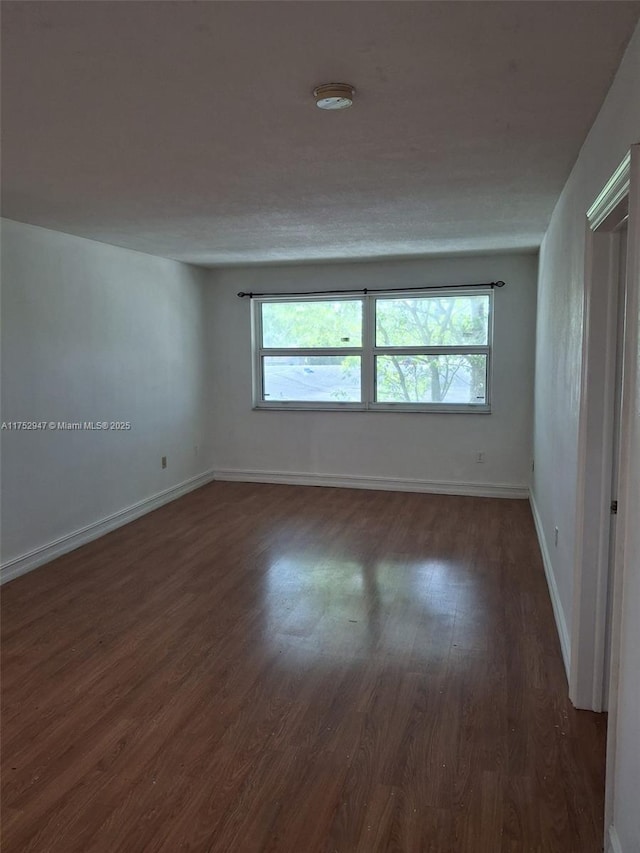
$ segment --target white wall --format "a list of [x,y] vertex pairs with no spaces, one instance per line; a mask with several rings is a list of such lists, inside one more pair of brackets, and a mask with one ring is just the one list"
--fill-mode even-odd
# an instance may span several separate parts
[[[206,387],[203,306],[203,271],[186,265],[15,222],[2,221],[2,421],[131,421],[130,432],[62,431],[2,431],[2,564],[38,550],[196,475],[208,468],[203,391]],[[168,456],[168,469],[161,470],[161,455]]]
[[[291,479],[303,474],[312,483],[324,478],[387,478],[393,481],[422,481],[451,484],[452,490],[496,494],[500,486],[507,495],[513,489],[525,495],[530,475],[534,336],[537,258],[533,255],[502,255],[406,261],[250,268],[212,271],[207,295],[213,378],[213,434],[216,471],[222,476]],[[493,410],[492,415],[403,413],[251,411],[250,301],[236,297],[237,291],[285,291],[483,282],[504,279],[508,286],[495,291]],[[475,462],[478,450],[486,452],[485,464]],[[346,480],[355,486],[360,480]]]
[[[586,212],[631,145],[640,139],[640,28],[635,32],[613,84],[556,207],[541,249],[539,268],[534,441],[535,470],[532,491],[540,522],[543,551],[547,550],[558,595],[556,605],[571,637],[576,509],[578,420],[579,413],[585,257]],[[621,724],[619,746],[625,762],[635,767],[624,779],[613,780],[616,792],[615,821],[623,853],[637,853],[640,849],[640,812],[637,807],[640,760],[640,722],[637,717],[640,697],[635,695],[635,714]],[[637,645],[623,662],[621,676],[623,682],[637,684],[638,657]],[[633,602],[626,601],[626,609],[632,611],[626,618],[640,625],[640,599]],[[555,525],[559,528],[558,548],[553,547]],[[637,585],[638,565],[634,569]]]

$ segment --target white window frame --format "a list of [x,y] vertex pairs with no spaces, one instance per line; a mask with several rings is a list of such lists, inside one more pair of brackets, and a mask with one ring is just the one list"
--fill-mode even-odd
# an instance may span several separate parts
[[[491,410],[494,292],[492,287],[456,288],[445,288],[439,289],[378,291],[373,293],[288,295],[252,297],[253,409],[259,410],[359,411],[454,413],[463,414],[490,414]],[[453,296],[489,295],[489,306],[487,322],[488,336],[486,345],[446,347],[389,347],[375,346],[375,314],[377,300]],[[376,356],[390,354],[412,355],[475,354],[486,355],[487,361],[485,400],[484,404],[468,404],[381,402],[375,402],[375,374]],[[266,303],[336,301],[358,301],[362,302],[362,346],[343,348],[271,348],[262,346],[262,305]],[[353,355],[361,357],[361,402],[317,401],[273,401],[264,399],[263,358],[270,356],[305,356],[340,356]]]

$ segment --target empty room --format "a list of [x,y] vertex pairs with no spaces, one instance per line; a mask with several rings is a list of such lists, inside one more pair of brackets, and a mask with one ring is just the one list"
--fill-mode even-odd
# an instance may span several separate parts
[[2,851],[12,853],[640,853],[640,2],[430,0],[2,0],[2,60],[1,739]]

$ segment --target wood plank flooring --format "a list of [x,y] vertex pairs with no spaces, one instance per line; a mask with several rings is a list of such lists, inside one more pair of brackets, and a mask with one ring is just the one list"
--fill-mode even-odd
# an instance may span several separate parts
[[3,703],[2,750],[3,853],[259,853],[600,853],[602,846],[605,717],[572,709],[529,507],[526,501],[215,482],[4,587],[2,595]]

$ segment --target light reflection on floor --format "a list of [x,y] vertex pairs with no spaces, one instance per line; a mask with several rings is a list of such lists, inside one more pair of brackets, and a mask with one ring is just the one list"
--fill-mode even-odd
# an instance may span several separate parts
[[469,572],[454,563],[442,560],[417,561],[414,557],[399,555],[394,559],[357,561],[338,555],[328,558],[326,552],[307,547],[276,556],[270,563],[266,575],[266,611],[265,642],[298,663],[337,658],[341,660],[374,656],[395,659],[415,660],[448,654],[453,641],[457,612],[478,612],[477,603],[474,599],[475,585]]

